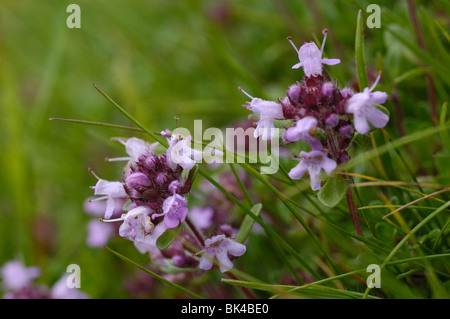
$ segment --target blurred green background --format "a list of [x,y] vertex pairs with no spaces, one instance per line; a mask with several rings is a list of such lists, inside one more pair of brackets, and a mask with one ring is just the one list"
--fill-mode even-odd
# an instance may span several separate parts
[[[82,289],[95,298],[125,298],[130,296],[123,287],[124,278],[133,277],[137,271],[102,248],[93,249],[86,245],[86,224],[91,217],[83,212],[82,203],[93,192],[87,187],[96,183],[87,170],[89,166],[104,179],[115,180],[120,178],[120,164],[105,163],[103,158],[123,155],[122,147],[109,139],[115,136],[144,136],[118,130],[48,120],[52,117],[78,119],[126,125],[132,125],[93,88],[94,83],[148,127],[157,131],[175,127],[174,115],[179,118],[179,126],[192,128],[194,118],[203,120],[203,127],[220,127],[244,119],[248,113],[241,105],[247,100],[236,88],[241,86],[253,95],[268,99],[282,98],[287,87],[302,77],[301,71],[290,69],[299,60],[286,38],[289,34],[297,45],[316,37],[321,41],[321,30],[326,27],[330,32],[325,50],[328,57],[341,59],[341,64],[327,69],[342,87],[355,85],[354,44],[357,12],[372,3],[382,6],[381,29],[365,29],[366,60],[373,81],[377,69],[383,71],[383,79],[379,89],[396,94],[402,109],[406,133],[431,126],[426,85],[420,60],[414,52],[395,38],[389,30],[397,30],[410,43],[416,43],[405,1],[311,1],[267,0],[227,1],[159,0],[101,1],[1,0],[0,5],[0,139],[1,158],[0,189],[0,265],[12,258],[22,259],[28,266],[37,265],[44,270],[40,281],[51,284],[63,274],[70,263],[80,264],[82,272]],[[433,36],[442,39],[449,24],[449,6],[447,1],[415,1],[422,24],[431,18],[439,23],[433,25],[433,32],[425,32],[429,53],[436,60],[445,63],[448,56],[448,41],[436,48]],[[67,5],[77,3],[81,9],[81,29],[70,29],[66,27]],[[448,98],[448,82],[439,74],[435,77],[437,106]],[[128,251],[128,255],[144,263],[148,259],[134,250],[130,242],[118,239],[113,246]],[[401,133],[395,125],[394,105],[391,100],[385,104],[391,113],[389,132],[395,137]],[[426,173],[431,173],[430,158],[421,158]],[[401,78],[407,72],[417,68],[417,73]]]

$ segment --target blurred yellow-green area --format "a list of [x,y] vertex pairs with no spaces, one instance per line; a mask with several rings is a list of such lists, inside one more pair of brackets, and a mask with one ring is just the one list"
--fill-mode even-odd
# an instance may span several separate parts
[[[137,0],[121,1],[1,0],[0,5],[0,144],[1,153],[0,194],[0,265],[11,259],[20,259],[28,266],[37,265],[43,270],[40,282],[50,285],[60,278],[70,263],[81,266],[82,289],[94,298],[134,298],[125,287],[127,278],[136,278],[139,272],[103,248],[92,248],[86,245],[87,223],[92,218],[83,211],[83,201],[94,193],[88,188],[97,182],[87,169],[92,168],[102,179],[120,180],[122,164],[104,162],[105,157],[123,156],[123,147],[110,137],[148,137],[138,132],[49,120],[53,118],[75,119],[132,126],[131,122],[110,105],[94,88],[95,84],[146,126],[157,132],[177,126],[192,128],[194,119],[202,119],[204,128],[231,125],[247,117],[248,111],[241,106],[248,100],[236,87],[240,86],[253,95],[272,100],[283,97],[288,86],[301,78],[303,71],[290,69],[299,59],[285,37],[291,36],[297,45],[313,40],[321,42],[323,28],[329,28],[326,56],[341,59],[341,64],[328,69],[341,86],[354,87],[356,82],[354,47],[357,13],[372,3],[382,6],[381,29],[365,29],[365,54],[371,82],[376,75],[376,70],[384,70],[380,88],[390,93],[394,91],[402,106],[406,134],[431,126],[426,87],[420,60],[413,51],[395,38],[388,30],[396,30],[409,41],[415,43],[414,32],[410,24],[405,1],[326,1],[254,0],[245,1],[217,0]],[[416,1],[422,24],[433,15],[445,30],[448,25],[448,4],[444,1]],[[118,238],[111,246],[144,265],[149,257],[138,253],[128,240]],[[68,28],[66,22],[70,14],[66,9],[73,2],[81,8],[81,28]],[[438,76],[436,82],[438,107],[448,96],[447,83]],[[390,131],[394,137],[399,135],[392,100],[385,105],[391,113]],[[161,287],[151,297],[172,298],[178,295],[169,287]],[[431,55],[438,60],[441,52],[432,48],[433,38],[425,32]],[[398,78],[416,67],[418,74],[404,81]],[[424,170],[432,174],[429,164],[433,159],[423,159]],[[251,274],[256,265],[247,265],[245,270]],[[443,37],[438,27],[432,27]]]

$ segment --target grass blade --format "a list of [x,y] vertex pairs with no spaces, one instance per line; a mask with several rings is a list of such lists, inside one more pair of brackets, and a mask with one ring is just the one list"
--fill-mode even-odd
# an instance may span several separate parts
[[357,74],[358,82],[360,91],[369,86],[368,76],[367,75],[365,62],[364,51],[363,25],[362,9],[358,11],[357,23],[355,41],[355,58]]
[[177,284],[170,281],[159,275],[140,265],[128,258],[110,248],[106,246],[105,247],[106,249],[123,260],[131,264],[153,277],[179,290],[197,299],[203,299],[205,298],[201,296]]

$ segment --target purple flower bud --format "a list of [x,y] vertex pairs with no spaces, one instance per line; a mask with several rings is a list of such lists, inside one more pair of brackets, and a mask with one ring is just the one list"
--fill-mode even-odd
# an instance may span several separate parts
[[134,188],[138,188],[147,187],[151,184],[149,179],[144,173],[138,172],[137,173],[133,173],[129,175],[126,179],[126,183],[128,187]]
[[218,230],[218,234],[222,234],[228,237],[231,237],[233,229],[232,229],[231,225],[227,224],[223,224],[225,225],[220,225]]
[[331,128],[335,127],[337,125],[339,120],[338,119],[337,115],[333,113],[334,114],[329,115],[325,121],[326,125],[327,125]]
[[346,99],[351,97],[353,94],[352,90],[347,88],[345,88],[340,91],[340,92],[342,96],[342,97]]
[[295,84],[295,85],[290,86],[288,90],[287,91],[287,95],[290,100],[294,101],[298,101],[298,100],[300,96],[301,91],[301,87],[300,86]]
[[165,184],[167,182],[168,178],[168,176],[164,173],[159,173],[157,177],[156,178],[156,182],[160,184]]
[[346,124],[348,125],[345,125],[339,128],[339,134],[342,135],[348,135],[353,133],[353,129],[351,125],[350,124]]
[[333,93],[334,87],[332,83],[325,83],[324,85],[323,83],[322,90],[322,95],[327,96],[329,96]]
[[151,156],[145,159],[145,166],[148,170],[152,170],[154,169],[156,165],[155,158]]
[[347,152],[343,152],[340,156],[339,159],[339,163],[345,163],[349,161],[350,159],[350,157],[348,153]]
[[186,255],[176,255],[172,257],[172,264],[177,267],[182,268],[192,268],[197,266],[198,265],[198,261],[191,257]]
[[171,182],[168,187],[168,190],[173,193],[177,192],[177,190],[181,187],[181,183],[177,180],[175,180]]

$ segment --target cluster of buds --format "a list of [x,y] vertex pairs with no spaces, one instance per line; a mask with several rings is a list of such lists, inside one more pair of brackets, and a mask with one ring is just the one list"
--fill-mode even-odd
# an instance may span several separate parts
[[[211,268],[211,256],[216,257],[221,271],[228,271],[232,266],[229,258],[242,255],[246,249],[245,245],[236,242],[231,238],[224,235],[205,240],[195,225],[203,226],[211,216],[202,215],[192,216],[195,222],[188,220],[188,197],[193,183],[195,162],[202,159],[202,153],[190,147],[191,136],[185,137],[178,134],[173,134],[167,129],[160,134],[167,139],[168,147],[166,151],[161,153],[156,152],[158,143],[151,144],[138,138],[130,138],[125,141],[121,139],[115,139],[125,146],[128,157],[107,159],[112,162],[123,161],[127,162],[122,174],[122,181],[108,181],[100,178],[91,171],[98,180],[96,185],[92,187],[95,195],[101,195],[94,199],[89,199],[87,208],[92,211],[93,204],[104,209],[104,217],[99,220],[108,226],[112,223],[121,223],[117,230],[119,235],[134,242],[135,247],[142,253],[149,253],[155,262],[159,260],[163,266],[165,260],[170,259],[173,265],[180,268],[190,268],[197,267],[207,270]],[[195,236],[185,232],[178,235],[183,237],[173,241],[168,249],[160,250],[157,245],[158,238],[169,229],[173,229],[185,222]],[[101,238],[97,241],[104,243],[114,230],[110,227],[94,227],[92,231],[104,232],[105,236],[89,234],[91,238]],[[190,252],[192,245],[197,246],[198,250],[194,255]],[[190,244],[185,248],[183,244]]]
[[333,65],[340,63],[340,59],[331,59],[323,58],[323,51],[328,31],[325,28],[321,49],[313,42],[304,43],[298,50],[289,36],[289,41],[297,53],[300,62],[294,65],[293,70],[302,67],[305,75],[304,80],[289,87],[284,98],[280,98],[277,102],[267,101],[253,97],[242,90],[245,94],[251,98],[251,102],[244,106],[260,117],[255,132],[255,136],[267,141],[273,138],[273,120],[291,120],[294,125],[287,128],[282,137],[286,143],[291,143],[301,140],[306,141],[310,147],[310,151],[302,151],[296,159],[301,162],[288,173],[292,179],[300,179],[308,171],[312,189],[317,190],[321,188],[321,178],[322,170],[329,175],[338,165],[347,162],[350,158],[348,150],[355,133],[366,134],[371,130],[369,122],[376,128],[384,127],[389,120],[388,116],[374,105],[384,103],[388,97],[385,92],[373,91],[379,80],[380,74],[371,88],[365,88],[361,93],[353,93],[348,87],[340,90],[336,81],[332,81],[322,64]]

